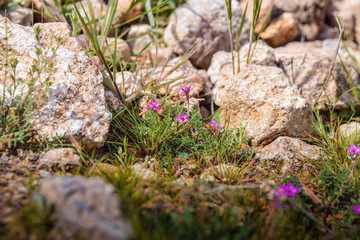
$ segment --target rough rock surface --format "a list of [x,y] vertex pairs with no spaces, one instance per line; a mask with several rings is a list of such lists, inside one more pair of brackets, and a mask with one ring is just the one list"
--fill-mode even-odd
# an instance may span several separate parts
[[[214,54],[210,65],[207,72],[212,83],[216,84],[219,79],[221,79],[221,74],[229,74],[233,72],[232,65],[232,57],[230,52],[220,51]],[[255,65],[272,66],[276,66],[275,61],[275,56],[273,48],[269,47],[267,44],[260,40],[257,45],[254,53],[252,59],[251,64]],[[247,57],[249,48],[249,44],[245,44],[240,51],[240,70],[246,66]],[[238,60],[237,55],[238,54],[234,53],[235,57],[235,72],[237,72],[238,66]]]
[[303,36],[307,40],[315,40],[324,23],[325,17],[329,7],[330,7],[330,0],[295,0],[291,1],[285,0],[275,0],[274,4],[273,13],[281,15],[284,12],[288,12],[293,13],[297,21],[299,31],[301,36]]
[[[348,38],[352,40],[356,40],[359,45],[360,41],[360,2],[357,0],[335,0],[333,1],[335,10],[333,13],[335,16],[339,16],[344,27]],[[332,23],[333,27],[338,27],[336,21],[333,21],[336,19],[333,19]]]
[[7,9],[5,14],[5,10],[2,10],[0,11],[0,15],[5,16],[10,19],[11,22],[25,26],[30,26],[32,23],[32,11],[31,9],[22,7],[18,5],[14,5]]
[[[217,52],[222,50],[229,51],[230,47],[227,19],[227,13],[224,1],[222,0],[214,0],[210,1],[206,0],[190,0],[182,6],[178,8],[170,18],[169,23],[165,30],[164,37],[166,43],[173,49],[176,54],[182,55],[193,46],[196,41],[197,43],[196,50],[190,59],[194,65],[203,68],[207,68],[210,64],[212,55]],[[237,31],[237,28],[240,24],[242,16],[242,11],[238,1],[232,0],[233,16],[233,21],[234,31]],[[248,40],[249,24],[246,22],[244,26],[240,41],[242,44]]]
[[64,169],[68,168],[77,167],[80,163],[80,157],[73,148],[56,148],[58,149],[49,150],[51,151],[41,153],[39,157],[39,169],[45,168],[46,169],[53,169],[64,168]]
[[354,137],[359,137],[360,135],[360,123],[356,122],[351,122],[347,124],[342,124],[339,128],[339,133],[343,135],[343,136],[347,138]]
[[[322,89],[322,84],[324,84],[326,80],[333,61],[334,49],[328,48],[323,46],[322,42],[300,43],[294,42],[283,47],[274,49],[277,60],[278,66],[282,67],[290,79],[298,88],[303,97],[314,104],[319,95],[321,94],[318,104],[319,110],[325,110],[329,108],[327,99]],[[339,59],[337,59],[333,70],[325,89],[330,101],[331,107],[342,94],[350,88],[350,83],[348,78],[346,75]],[[336,108],[339,109],[348,108],[348,100],[354,100],[353,92],[349,92],[342,97],[336,104]],[[360,82],[358,74],[351,64],[345,64],[356,85],[360,85]]]
[[246,68],[243,68],[240,73],[235,75],[229,74],[223,76],[217,92],[214,93],[215,104],[221,107],[221,124],[225,125],[230,122],[230,127],[235,127],[246,126],[245,134],[249,137],[253,138],[251,142],[253,146],[266,145],[275,139],[280,136],[298,137],[302,136],[301,130],[313,133],[313,129],[310,127],[311,121],[315,121],[309,104],[300,94],[296,87],[288,79],[281,69],[274,67],[268,67],[256,65],[251,65]]
[[[44,60],[51,62],[56,70],[51,76],[44,70],[38,79],[36,88],[40,89],[44,89],[44,82],[48,76],[51,83],[50,89],[43,102],[38,101],[38,107],[34,112],[34,116],[32,122],[37,133],[42,137],[46,137],[51,139],[57,136],[63,136],[67,139],[74,139],[82,142],[89,148],[102,145],[108,131],[111,119],[111,115],[107,110],[105,106],[104,90],[102,84],[102,75],[98,69],[90,60],[78,44],[75,38],[70,37],[71,33],[67,24],[63,23],[57,23],[37,24],[33,27],[25,27],[8,22],[7,26],[11,32],[8,36],[8,47],[13,48],[13,53],[12,58],[17,58],[19,62],[16,68],[16,76],[24,79],[25,82],[29,81],[28,73],[32,65],[36,63],[37,56],[35,52],[37,46],[44,55],[39,67],[49,67],[49,65],[44,65]],[[5,34],[5,18],[0,17],[0,38],[4,40]],[[39,43],[36,39],[36,30],[38,26],[40,28]],[[15,93],[20,95],[20,91],[27,86],[18,87]],[[6,86],[11,86],[11,80],[9,76],[6,80]],[[62,39],[60,43],[56,42],[54,36]],[[0,71],[1,76],[4,76],[4,72]],[[4,65],[5,59],[0,59]],[[1,90],[4,85],[0,84]],[[56,49],[54,54],[52,48]]]
[[[131,26],[127,36],[127,40],[129,40],[129,44],[133,53],[137,55],[138,54],[150,43],[154,40],[153,39],[151,35],[152,29],[151,31],[151,26],[147,24],[140,24],[136,25]],[[148,47],[147,52],[149,49]]]
[[200,93],[203,89],[203,87],[208,78],[205,70],[198,70],[188,61],[187,61],[174,71],[172,71],[177,64],[181,62],[181,58],[177,57],[168,62],[167,67],[160,66],[155,69],[151,80],[156,82],[158,84],[162,84],[162,87],[159,88],[161,94],[169,93],[170,94],[175,94],[173,98],[179,98],[183,96],[177,94],[182,88],[188,85],[191,85],[191,90],[189,94],[190,97],[199,97]]
[[283,170],[287,169],[296,170],[296,171],[300,170],[303,163],[298,159],[303,160],[308,159],[315,160],[319,160],[320,158],[321,149],[316,146],[308,144],[301,140],[289,137],[279,137],[268,145],[263,148],[259,150],[255,157],[262,162],[267,161],[283,162],[284,164]]
[[113,187],[99,178],[86,179],[82,177],[57,177],[48,179],[42,181],[39,192],[46,200],[54,205],[54,228],[50,233],[50,239],[84,239],[95,240],[100,239],[104,240],[123,239],[127,239],[131,233],[130,224],[123,217],[119,209],[119,200]]
[[[135,98],[139,96],[141,88],[142,88],[141,79],[141,78],[136,76],[131,72],[125,71],[123,72],[117,72],[116,75],[116,82],[119,90],[124,94],[126,98]],[[115,96],[115,94],[109,89],[105,89],[105,97],[107,104],[108,104],[113,108],[119,111],[119,110],[123,108],[123,106],[119,98]]]
[[278,47],[286,44],[290,42],[295,39],[298,34],[298,30],[296,24],[296,20],[293,14],[291,13],[283,13],[279,18],[275,20],[260,34],[261,38],[271,46],[274,47]]

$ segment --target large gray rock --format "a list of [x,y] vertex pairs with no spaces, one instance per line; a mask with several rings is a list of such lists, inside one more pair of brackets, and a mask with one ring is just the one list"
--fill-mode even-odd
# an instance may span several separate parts
[[[224,0],[214,0],[210,1],[206,0],[190,0],[182,6],[178,8],[170,18],[169,23],[165,30],[164,37],[166,43],[173,49],[176,54],[182,55],[196,43],[197,43],[196,51],[195,52],[190,59],[194,65],[203,68],[207,68],[210,64],[212,55],[218,51],[224,50],[229,52],[230,46],[227,19],[227,12]],[[234,43],[236,38],[235,32],[240,25],[242,14],[239,2],[235,0],[232,1],[233,15]],[[247,41],[249,32],[249,25],[246,21],[240,40],[241,44]]]
[[113,187],[99,178],[87,179],[80,177],[57,177],[53,178],[42,180],[39,192],[46,200],[54,205],[54,211],[53,216],[54,227],[50,233],[49,239],[59,240],[64,239],[102,240],[127,239],[132,232],[129,223],[121,213],[119,207],[120,201]]
[[297,22],[300,33],[306,40],[315,40],[322,27],[323,26],[326,14],[330,6],[330,0],[295,0],[291,1],[285,0],[275,0],[274,4],[273,13],[276,14],[287,12],[293,13]]
[[[331,107],[336,103],[336,108],[341,109],[348,108],[348,100],[355,100],[354,96],[352,92],[347,93],[338,101],[339,97],[350,88],[350,81],[346,75],[339,58],[338,57],[335,63],[334,68],[325,89],[330,102],[330,106],[324,92],[323,91],[322,86],[325,82],[332,64],[335,49],[323,46],[325,45],[319,41],[317,42],[306,43],[294,42],[289,44],[284,47],[274,49],[278,65],[278,66],[282,67],[289,78],[298,88],[303,97],[314,104],[319,95],[321,94],[317,107],[321,110],[326,110]],[[347,61],[344,61],[347,69],[349,72],[354,82],[354,87],[360,84],[359,76],[352,64]]]
[[[16,58],[19,62],[16,68],[16,77],[28,82],[31,77],[29,73],[36,61],[41,72],[41,76],[34,75],[37,80],[35,87],[34,98],[38,100],[32,121],[34,128],[40,136],[52,139],[58,136],[63,136],[68,140],[73,139],[82,142],[89,148],[103,145],[110,126],[111,116],[105,105],[104,89],[102,83],[102,75],[99,70],[87,56],[75,39],[71,37],[69,26],[65,23],[57,23],[37,24],[33,27],[25,27],[10,22],[6,25],[10,32],[8,36],[8,47],[14,49],[10,58]],[[5,25],[5,18],[0,17],[0,33],[1,43],[5,45],[4,38],[6,34]],[[45,84],[47,77],[51,84],[43,102],[37,92],[45,89]],[[16,90],[16,95],[26,92],[27,84],[22,84]],[[6,88],[13,85],[8,73],[5,83]],[[39,42],[36,38],[36,28],[40,28]],[[36,52],[36,47],[41,51],[39,62]],[[0,76],[5,76],[3,68],[0,72]],[[61,38],[61,42],[56,41],[54,37]],[[0,83],[1,92],[5,85]],[[50,70],[50,63],[56,72]],[[5,64],[5,59],[1,59],[1,63]]]
[[259,146],[268,144],[279,136],[300,137],[304,135],[300,131],[315,133],[310,124],[315,121],[310,105],[300,94],[296,87],[288,79],[280,68],[255,65],[251,65],[242,69],[239,74],[233,75],[234,74],[223,75],[218,87],[218,91],[214,93],[215,104],[221,107],[221,123],[224,127],[228,122],[232,128],[246,125],[245,135],[249,137],[253,138],[251,142],[253,146]]

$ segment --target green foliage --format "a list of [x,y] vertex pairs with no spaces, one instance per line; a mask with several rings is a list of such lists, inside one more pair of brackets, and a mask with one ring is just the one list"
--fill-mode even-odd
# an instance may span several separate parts
[[22,206],[18,209],[14,210],[13,217],[8,226],[6,239],[10,239],[14,240],[21,239],[31,239],[44,240],[48,239],[48,234],[52,227],[51,214],[53,210],[51,204],[47,203],[43,200],[41,196],[34,194],[28,204]]
[[[33,130],[33,128],[30,123],[34,109],[40,105],[48,92],[50,85],[50,77],[56,72],[51,61],[51,57],[46,57],[46,53],[43,53],[40,48],[35,46],[35,52],[37,57],[27,73],[27,80],[26,82],[21,78],[16,75],[16,69],[19,62],[14,56],[14,50],[8,46],[8,36],[11,32],[8,28],[8,19],[4,19],[5,31],[5,36],[2,42],[2,51],[0,54],[4,60],[0,66],[1,70],[4,74],[3,79],[3,90],[0,99],[0,142],[3,146],[10,147],[15,146],[19,143],[24,143],[29,140]],[[40,47],[40,28],[36,28],[36,38]],[[58,46],[55,46],[52,50],[52,56],[54,56]],[[61,39],[55,39],[60,45]],[[42,78],[42,81],[37,81]]]
[[116,115],[113,120],[113,134],[116,138],[113,144],[127,149],[131,148],[134,153],[140,156],[152,156],[160,160],[162,167],[171,168],[175,163],[174,158],[185,160],[194,160],[200,165],[228,162],[237,162],[241,161],[246,162],[248,158],[252,153],[241,148],[250,140],[243,137],[244,128],[234,130],[222,129],[215,129],[208,123],[204,123],[197,107],[191,108],[189,122],[179,123],[175,118],[182,114],[187,114],[187,109],[181,106],[172,106],[164,101],[162,105],[164,106],[161,114],[148,109],[143,119],[140,115],[140,111],[136,105],[132,107],[127,107]]

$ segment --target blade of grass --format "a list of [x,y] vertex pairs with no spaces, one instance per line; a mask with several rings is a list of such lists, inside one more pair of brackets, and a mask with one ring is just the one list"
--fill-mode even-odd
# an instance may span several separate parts
[[238,66],[237,73],[241,72],[240,71],[240,50],[239,41],[242,31],[244,25],[246,20],[246,16],[248,5],[248,3],[247,3],[243,14],[239,28],[237,32],[236,39],[237,59],[238,57]]
[[230,50],[231,52],[232,58],[233,74],[235,74],[235,62],[233,48],[233,44],[232,23],[232,0],[225,0],[225,4],[227,9],[227,19],[229,35],[230,46]]
[[249,59],[248,64],[250,64],[254,53],[258,42],[260,38],[261,32],[263,31],[270,16],[272,11],[273,5],[272,5],[268,11],[263,22],[259,33],[258,32],[258,37],[257,37],[253,50],[252,48],[252,52]]

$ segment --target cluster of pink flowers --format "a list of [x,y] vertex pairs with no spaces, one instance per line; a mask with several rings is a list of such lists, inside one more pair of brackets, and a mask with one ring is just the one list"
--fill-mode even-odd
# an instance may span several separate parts
[[213,132],[215,132],[221,129],[222,127],[216,122],[212,119],[210,119],[210,124],[211,122]]
[[281,200],[285,198],[286,197],[293,197],[299,192],[299,188],[294,188],[294,187],[290,182],[287,187],[282,184],[281,183],[279,189],[275,189],[276,195],[275,193],[275,197],[281,199]]
[[350,154],[354,155],[358,153],[360,153],[360,147],[356,147],[354,144],[349,147],[347,147],[347,151],[348,150]]
[[183,89],[182,88],[178,94],[184,94],[188,96],[189,93],[191,89],[191,85],[187,85],[189,86],[185,86]]
[[154,99],[152,101],[148,103],[147,110],[152,110],[156,112],[159,108],[161,104],[162,103],[158,102]]
[[177,122],[180,124],[182,124],[184,122],[188,122],[187,114],[184,114],[180,113],[179,117],[174,118],[179,121]]

